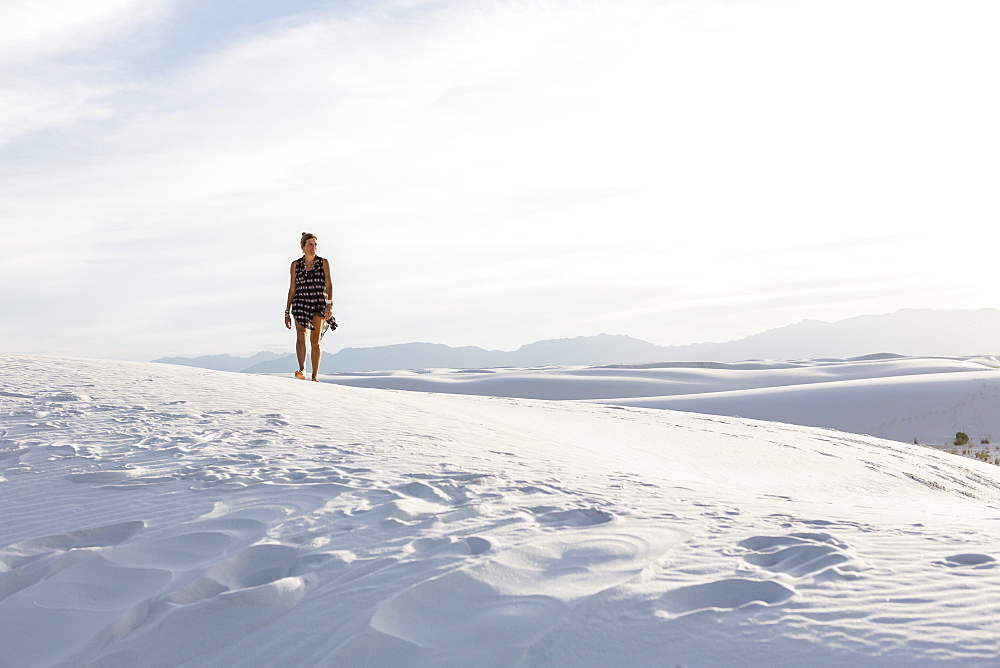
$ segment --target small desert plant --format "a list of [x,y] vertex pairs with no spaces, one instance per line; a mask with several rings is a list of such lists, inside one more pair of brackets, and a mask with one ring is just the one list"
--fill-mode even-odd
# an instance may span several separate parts
[[984,449],[980,451],[975,453],[975,457],[980,460],[987,462],[991,461],[990,460],[990,453],[988,449]]
[[967,434],[963,432],[957,432],[955,438],[954,443],[956,446],[960,446],[965,445],[969,443],[969,438]]
[[985,436],[981,436],[980,439],[980,443],[984,445],[989,445],[992,438],[988,435]]

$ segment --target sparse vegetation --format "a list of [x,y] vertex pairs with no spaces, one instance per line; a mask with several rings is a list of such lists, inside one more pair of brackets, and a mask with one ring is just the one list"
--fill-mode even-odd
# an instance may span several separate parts
[[[991,446],[992,434],[982,433],[976,436],[982,448],[976,452],[967,433],[958,431],[952,441],[945,442],[943,446],[932,446],[950,454],[967,457],[971,457],[989,464],[1000,466],[1000,446]],[[913,443],[918,445],[918,439],[914,436]]]

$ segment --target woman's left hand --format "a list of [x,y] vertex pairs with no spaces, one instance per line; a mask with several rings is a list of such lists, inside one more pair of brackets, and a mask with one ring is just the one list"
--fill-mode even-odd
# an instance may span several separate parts
[[333,317],[332,316],[332,305],[327,305],[325,310],[324,313],[324,320],[328,320]]

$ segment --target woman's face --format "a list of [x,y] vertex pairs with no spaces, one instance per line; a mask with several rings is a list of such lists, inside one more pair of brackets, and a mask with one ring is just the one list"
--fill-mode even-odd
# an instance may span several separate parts
[[303,246],[303,251],[308,255],[315,255],[317,251],[318,245],[317,239],[313,238],[309,238]]

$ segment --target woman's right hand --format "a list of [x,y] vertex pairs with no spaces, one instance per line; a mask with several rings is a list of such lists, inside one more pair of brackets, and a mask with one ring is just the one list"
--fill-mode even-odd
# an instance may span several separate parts
[[285,314],[284,321],[287,329],[291,329],[291,317],[289,314]]

